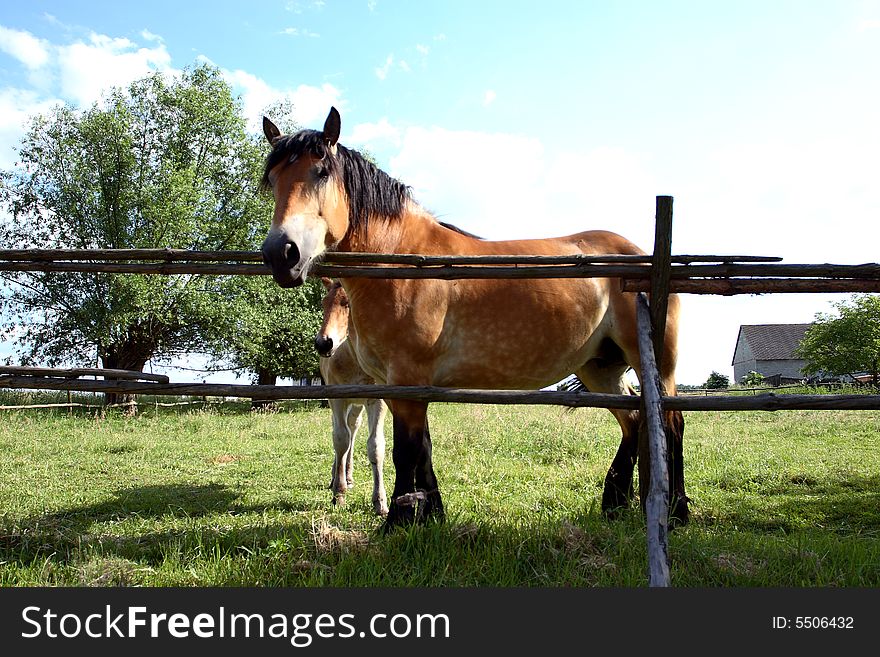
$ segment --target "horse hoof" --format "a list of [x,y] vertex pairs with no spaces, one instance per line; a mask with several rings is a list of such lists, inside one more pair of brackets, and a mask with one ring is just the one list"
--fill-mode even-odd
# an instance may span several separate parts
[[383,528],[383,533],[387,534],[395,528],[414,524],[415,520],[415,510],[411,507],[406,507],[396,504],[388,511]]
[[605,518],[612,521],[619,519],[623,512],[627,507],[622,505],[611,506],[605,507],[603,504],[602,512]]
[[670,510],[668,522],[669,528],[687,525],[689,522],[689,510],[688,503],[690,500],[685,496],[674,496],[669,503]]
[[337,494],[333,496],[333,505],[341,507],[345,506],[345,496],[342,494]]
[[373,503],[374,513],[381,517],[387,517],[389,510],[386,503],[375,502]]

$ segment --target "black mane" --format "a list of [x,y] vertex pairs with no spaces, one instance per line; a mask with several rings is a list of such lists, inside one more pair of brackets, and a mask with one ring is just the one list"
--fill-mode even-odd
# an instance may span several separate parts
[[327,175],[322,177],[323,184],[331,178],[341,181],[347,197],[350,211],[349,222],[353,228],[365,227],[370,216],[393,220],[400,217],[407,201],[411,199],[411,192],[408,186],[386,174],[356,151],[337,144],[337,154],[330,153],[322,132],[313,130],[303,130],[294,134],[283,136],[276,141],[271,152],[267,157],[261,183],[263,187],[269,187],[268,172],[283,160],[291,161],[303,153],[308,153],[320,159]]

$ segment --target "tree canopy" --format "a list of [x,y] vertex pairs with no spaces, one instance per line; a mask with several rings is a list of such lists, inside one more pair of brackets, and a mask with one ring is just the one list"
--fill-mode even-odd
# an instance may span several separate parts
[[[87,110],[60,105],[44,115],[33,117],[18,150],[19,162],[13,170],[0,173],[0,207],[9,216],[0,222],[0,242],[8,248],[178,248],[199,250],[252,249],[263,239],[271,216],[272,198],[258,189],[266,145],[262,139],[248,134],[240,105],[217,68],[201,64],[173,78],[156,73],[132,83],[127,89],[115,89]],[[282,341],[296,326],[309,331],[321,308],[311,297],[283,292],[266,277],[242,280],[216,276],[29,273],[2,273],[6,283],[0,302],[2,336],[16,340],[21,363],[92,365],[98,358],[104,367],[141,370],[148,360],[161,362],[189,352],[229,353],[238,350],[270,320],[289,323],[266,330]],[[250,349],[230,357],[239,367],[282,367],[277,344],[263,352],[264,363]],[[272,303],[271,311],[258,309],[261,303]],[[289,361],[283,372],[298,369]]]
[[854,295],[851,299],[832,303],[837,314],[817,313],[813,324],[807,329],[803,340],[795,352],[805,360],[804,373],[813,376],[817,375],[854,376],[860,373],[870,373],[873,385],[879,384],[878,369],[880,365],[880,296],[870,294]]

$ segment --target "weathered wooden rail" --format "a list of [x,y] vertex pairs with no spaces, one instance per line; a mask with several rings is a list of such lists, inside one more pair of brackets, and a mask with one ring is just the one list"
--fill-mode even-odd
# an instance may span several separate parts
[[[192,383],[163,383],[103,380],[88,380],[46,376],[17,376],[0,374],[0,388],[131,394],[135,395],[255,398],[270,400],[321,400],[341,398],[399,399],[434,402],[512,405],[519,404],[604,408],[639,409],[638,396],[548,390],[530,391],[470,389],[427,386],[350,385],[294,386]],[[664,409],[685,411],[770,411],[793,410],[880,410],[880,395],[860,394],[824,395],[807,395],[766,393],[758,395],[728,396],[662,396]]]

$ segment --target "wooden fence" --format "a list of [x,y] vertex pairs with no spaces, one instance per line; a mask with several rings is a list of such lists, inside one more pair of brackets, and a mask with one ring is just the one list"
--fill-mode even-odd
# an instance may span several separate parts
[[[776,395],[691,397],[667,396],[660,385],[658,362],[665,326],[668,293],[719,294],[850,292],[880,292],[880,265],[873,263],[858,265],[808,264],[780,264],[777,256],[671,255],[672,197],[658,196],[654,248],[652,256],[429,256],[418,254],[374,254],[328,253],[310,272],[317,276],[427,279],[502,278],[506,279],[599,277],[620,279],[623,291],[638,292],[637,309],[642,375],[641,397],[562,391],[475,390],[404,386],[336,386],[309,387],[202,384],[120,380],[119,376],[89,382],[59,373],[0,372],[0,388],[71,390],[159,395],[230,396],[270,400],[343,398],[347,397],[413,399],[422,401],[503,404],[547,404],[581,407],[641,409],[647,420],[639,443],[649,445],[649,468],[640,469],[640,491],[648,514],[649,586],[669,586],[667,547],[668,484],[662,411],[821,409],[880,410],[880,395]],[[0,250],[0,271],[165,274],[268,275],[259,253],[236,251],[196,252],[172,249],[134,249],[130,250]]]

